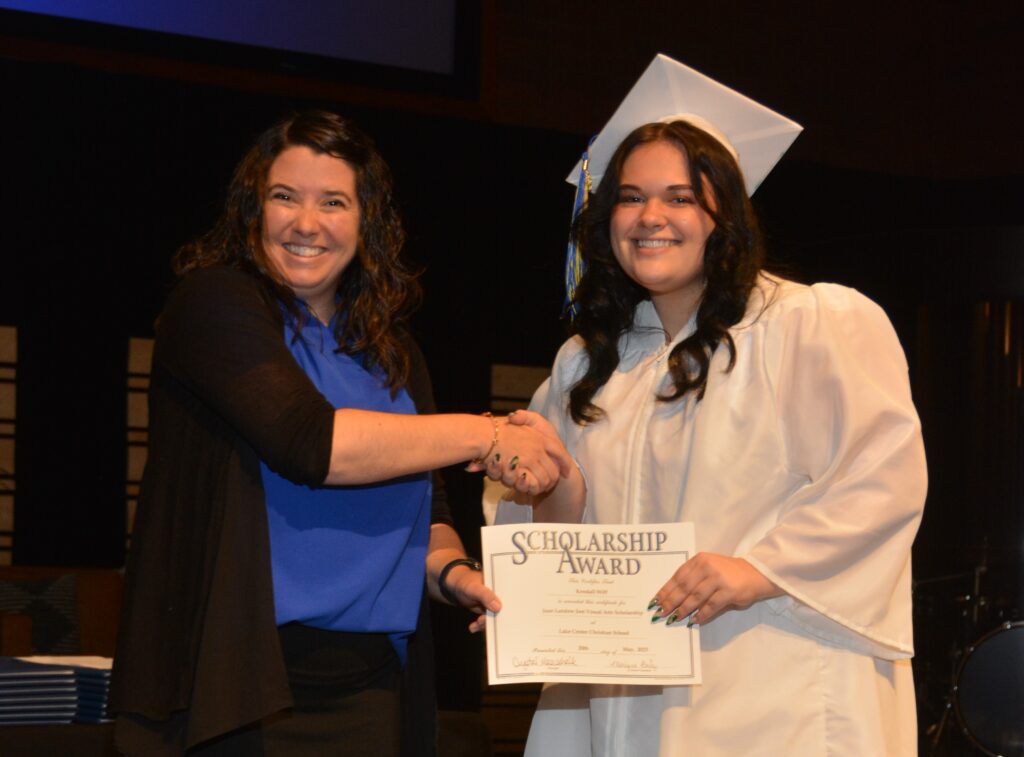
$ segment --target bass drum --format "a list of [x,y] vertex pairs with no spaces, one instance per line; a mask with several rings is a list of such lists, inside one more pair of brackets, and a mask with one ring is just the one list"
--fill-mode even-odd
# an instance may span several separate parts
[[968,649],[957,671],[954,693],[956,716],[969,740],[986,754],[1003,757],[1024,757],[1024,622],[1007,622],[982,637]]

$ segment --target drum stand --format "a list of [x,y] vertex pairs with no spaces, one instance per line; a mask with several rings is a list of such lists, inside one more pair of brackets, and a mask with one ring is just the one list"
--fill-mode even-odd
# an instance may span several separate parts
[[971,643],[978,638],[978,631],[984,613],[988,607],[987,598],[981,595],[982,579],[988,568],[984,562],[971,571],[945,575],[913,582],[915,590],[923,585],[961,581],[967,578],[971,579],[971,592],[958,596],[954,600],[959,607],[960,627],[958,636],[951,651],[951,668],[948,675],[948,684],[939,719],[926,727],[927,747],[929,755],[940,755],[939,750],[947,730],[951,717],[955,717],[954,710],[957,682],[957,674],[960,664],[968,653]]

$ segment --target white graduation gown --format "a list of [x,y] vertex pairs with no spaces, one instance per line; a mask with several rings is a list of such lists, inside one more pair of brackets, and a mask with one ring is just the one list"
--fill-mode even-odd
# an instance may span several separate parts
[[[724,614],[701,628],[703,684],[691,687],[550,685],[545,688],[531,728],[526,755],[538,757],[643,756],[916,755],[916,723],[910,662],[912,648],[910,550],[921,516],[927,484],[919,421],[911,399],[905,357],[884,311],[856,291],[828,283],[808,287],[762,276],[743,321],[730,330],[736,346],[736,365],[727,373],[728,351],[722,347],[714,353],[704,399],[664,403],[655,398],[669,386],[665,361],[671,347],[693,330],[692,322],[668,346],[651,302],[639,305],[633,330],[620,341],[621,364],[593,401],[607,413],[603,420],[581,428],[567,416],[567,391],[582,373],[585,354],[578,339],[570,339],[559,351],[550,380],[536,393],[532,407],[553,422],[585,474],[588,486],[584,523],[694,522],[698,550],[744,557],[787,594]],[[497,522],[529,519],[530,508],[502,501]]]

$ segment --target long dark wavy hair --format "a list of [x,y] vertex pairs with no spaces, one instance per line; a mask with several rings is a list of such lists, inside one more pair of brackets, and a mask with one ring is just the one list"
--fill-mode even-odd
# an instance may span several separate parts
[[620,177],[626,159],[640,145],[666,141],[680,149],[687,164],[696,201],[716,224],[705,244],[703,267],[705,287],[697,312],[695,332],[672,349],[668,362],[673,388],[658,399],[672,402],[691,392],[703,399],[712,355],[721,344],[731,353],[727,371],[735,365],[735,346],[728,329],[742,319],[751,292],[765,261],[765,248],[757,220],[746,192],[742,174],[733,156],[717,139],[685,121],[642,125],[627,136],[614,153],[603,178],[572,231],[587,267],[573,300],[580,308],[570,330],[583,338],[588,361],[586,372],[570,391],[568,408],[575,423],[581,424],[598,421],[605,412],[591,401],[619,364],[618,340],[633,324],[635,307],[651,295],[626,275],[613,254],[609,224],[618,198]]
[[328,111],[308,110],[284,119],[260,135],[237,166],[229,186],[223,211],[211,231],[179,248],[172,265],[179,276],[197,268],[223,265],[248,271],[260,279],[268,293],[282,302],[300,325],[306,317],[297,304],[294,293],[267,257],[262,238],[263,212],[267,179],[272,162],[288,147],[300,146],[344,160],[356,173],[356,194],[360,207],[360,229],[357,254],[344,271],[338,283],[339,299],[336,337],[342,353],[363,353],[370,368],[380,368],[392,392],[405,385],[409,374],[409,357],[402,343],[407,317],[421,299],[418,275],[401,256],[405,234],[393,200],[391,172],[370,138],[348,120]]

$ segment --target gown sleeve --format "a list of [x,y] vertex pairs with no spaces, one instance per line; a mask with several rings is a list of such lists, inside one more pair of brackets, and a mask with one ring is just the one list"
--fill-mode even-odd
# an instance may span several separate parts
[[853,290],[833,285],[815,285],[801,303],[787,308],[767,330],[765,356],[767,374],[772,377],[787,464],[790,472],[806,481],[780,507],[776,525],[743,556],[787,594],[768,603],[816,635],[889,659],[911,656],[913,649],[910,613],[910,549],[921,518],[926,489],[926,468],[919,420],[912,402],[906,361],[893,328],[881,308]]
[[247,273],[227,268],[209,268],[189,272],[173,291],[158,322],[154,366],[171,374],[190,396],[182,400],[203,403],[277,473],[296,483],[319,487],[328,473],[333,432],[334,410],[303,372],[285,343],[282,319],[276,305],[263,294],[258,281]]
[[[573,424],[566,405],[569,389],[582,375],[585,356],[581,341],[577,338],[571,338],[561,347],[553,365],[552,373],[536,390],[529,405],[528,409],[545,417],[553,426],[563,443],[570,444]],[[513,501],[511,496],[506,498],[506,488],[498,482],[485,481],[483,506],[485,513],[495,512],[494,523],[499,525],[533,521],[533,507],[528,504],[519,504]]]

